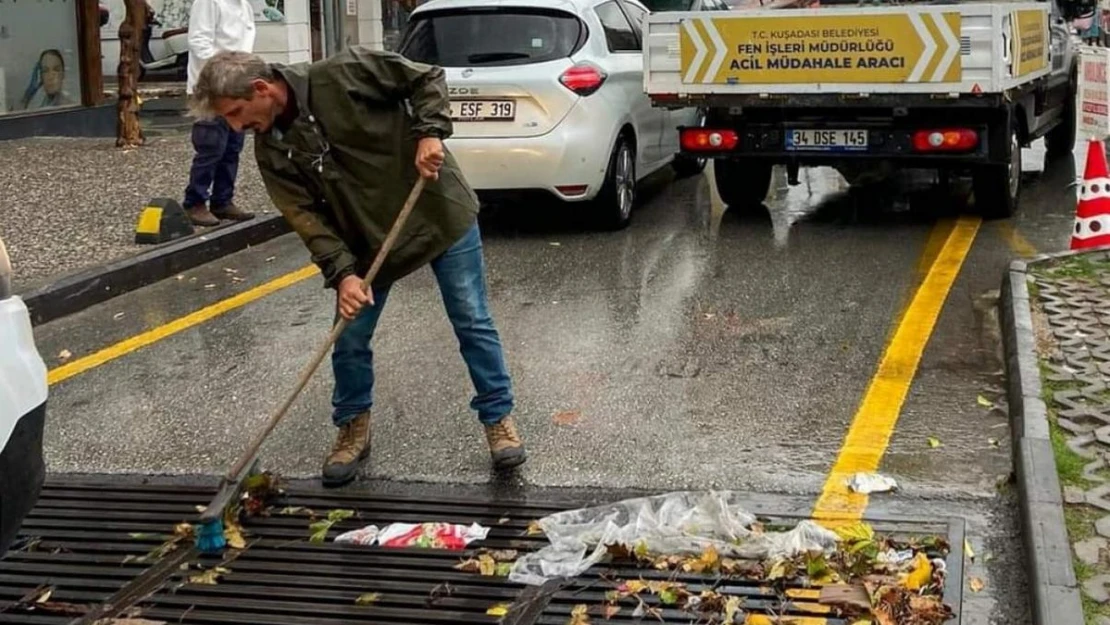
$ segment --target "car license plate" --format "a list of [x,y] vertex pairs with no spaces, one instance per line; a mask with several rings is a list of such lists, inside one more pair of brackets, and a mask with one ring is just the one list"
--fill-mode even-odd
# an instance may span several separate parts
[[460,121],[511,121],[515,119],[516,102],[512,100],[452,100],[451,105],[451,116],[453,120]]
[[811,129],[801,130],[793,129],[786,132],[786,149],[793,151],[865,151],[868,146],[868,134],[866,130],[852,129],[833,129],[827,130]]

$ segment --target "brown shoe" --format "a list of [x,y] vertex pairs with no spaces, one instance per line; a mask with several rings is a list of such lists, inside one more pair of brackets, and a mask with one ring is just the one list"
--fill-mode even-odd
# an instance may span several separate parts
[[193,224],[200,226],[215,226],[220,224],[219,219],[210,212],[206,205],[202,203],[191,207],[186,208],[186,213]]
[[226,219],[236,221],[246,221],[254,218],[255,215],[240,208],[232,202],[224,206],[213,207],[212,214],[219,219]]
[[494,468],[503,469],[515,467],[525,463],[526,455],[523,443],[516,429],[512,415],[504,417],[499,423],[484,426]]
[[356,476],[360,463],[369,455],[371,435],[371,415],[369,411],[361,414],[340,428],[334,446],[323,467],[322,474],[322,480],[325,487],[341,486],[351,481]]

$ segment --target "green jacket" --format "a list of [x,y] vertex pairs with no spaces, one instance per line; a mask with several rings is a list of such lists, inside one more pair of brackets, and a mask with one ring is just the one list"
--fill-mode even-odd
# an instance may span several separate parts
[[[288,83],[299,108],[297,117],[284,132],[276,127],[255,136],[255,152],[261,175],[271,199],[308,248],[313,262],[320,267],[327,287],[334,287],[349,273],[363,278],[419,176],[415,166],[416,140],[426,136],[446,138],[453,132],[443,69],[413,62],[397,54],[353,47],[313,64],[273,65],[273,69]],[[438,181],[429,181],[374,281],[374,286],[388,285],[431,261],[449,248],[474,224],[478,210],[478,198],[465,180],[453,156],[447,151]]]

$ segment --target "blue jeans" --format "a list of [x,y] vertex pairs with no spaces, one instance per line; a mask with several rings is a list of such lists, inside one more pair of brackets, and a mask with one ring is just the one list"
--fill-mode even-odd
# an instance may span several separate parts
[[232,202],[240,155],[244,142],[244,133],[233,131],[221,117],[213,120],[199,120],[193,124],[191,136],[195,152],[190,171],[189,181],[184,196],[186,208],[206,203],[211,198],[211,208],[224,208]]
[[[431,263],[448,316],[459,342],[460,350],[476,392],[469,406],[478,413],[479,422],[494,425],[513,410],[511,383],[499,337],[489,311],[486,291],[485,268],[479,227],[476,223],[463,237]],[[389,287],[373,289],[374,306],[365,306],[337,339],[332,356],[332,364],[335,381],[333,396],[333,421],[338,427],[371,408],[374,379],[371,340],[389,293]]]

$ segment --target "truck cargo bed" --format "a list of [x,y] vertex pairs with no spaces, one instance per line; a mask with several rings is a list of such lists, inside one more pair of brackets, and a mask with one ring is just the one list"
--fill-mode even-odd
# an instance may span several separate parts
[[1037,80],[1050,72],[1049,9],[1046,3],[1016,2],[880,7],[828,7],[813,9],[749,10],[726,13],[666,12],[649,15],[644,21],[644,90],[659,103],[679,97],[785,94],[997,94]]

